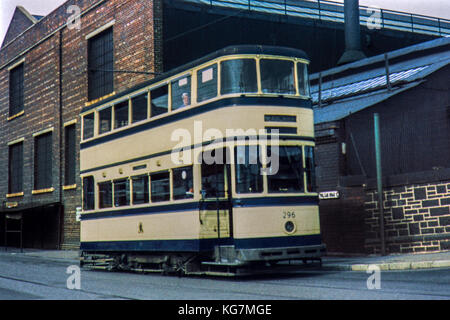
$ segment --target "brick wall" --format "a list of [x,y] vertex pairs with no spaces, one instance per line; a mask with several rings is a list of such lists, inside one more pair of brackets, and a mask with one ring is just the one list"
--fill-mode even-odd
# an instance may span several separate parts
[[[450,250],[450,181],[446,182],[414,185],[391,188],[383,191],[386,246],[388,253],[409,253],[432,252]],[[380,253],[380,247],[378,213],[378,196],[376,190],[368,190],[366,194],[365,209],[365,226],[366,238],[365,245],[367,253]]]
[[[87,35],[114,20],[113,30],[114,52],[114,69],[119,70],[157,72],[162,69],[161,63],[162,58],[158,56],[162,49],[155,50],[155,45],[161,45],[162,39],[155,41],[153,21],[155,17],[161,19],[161,0],[154,0],[158,5],[158,10],[154,10],[154,2],[146,0],[72,0],[65,3],[31,28],[20,37],[0,50],[0,201],[17,201],[20,207],[32,207],[60,201],[64,207],[62,231],[62,249],[75,248],[79,245],[79,225],[75,216],[76,208],[81,206],[81,182],[79,176],[79,143],[77,147],[76,188],[63,191],[64,177],[64,138],[61,134],[64,123],[76,120],[77,140],[80,140],[80,131],[79,112],[88,101],[87,88]],[[32,196],[33,183],[34,133],[53,126],[53,192]],[[24,196],[7,200],[8,184],[8,142],[24,137]],[[9,66],[24,57],[24,115],[9,121]],[[151,75],[132,73],[114,73],[114,91],[119,93],[143,81],[151,79]],[[81,30],[64,28],[54,32],[68,20],[67,6],[78,5],[82,11],[93,8],[81,17]],[[60,49],[62,58],[60,67]]]

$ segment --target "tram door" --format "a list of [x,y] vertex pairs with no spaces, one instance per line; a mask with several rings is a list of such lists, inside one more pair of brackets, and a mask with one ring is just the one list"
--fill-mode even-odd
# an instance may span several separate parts
[[229,161],[226,161],[226,149],[219,149],[212,152],[204,153],[203,156],[212,156],[222,161],[216,161],[210,165],[203,160],[201,165],[202,197],[200,204],[199,218],[200,222],[200,234],[201,238],[218,239],[218,244],[223,244],[225,239],[232,237],[232,223],[231,174]]

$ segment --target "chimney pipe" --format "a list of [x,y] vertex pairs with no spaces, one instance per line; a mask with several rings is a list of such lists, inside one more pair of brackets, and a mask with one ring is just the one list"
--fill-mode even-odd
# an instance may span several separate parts
[[345,51],[337,64],[340,65],[356,61],[362,59],[366,58],[365,54],[362,52],[361,47],[360,23],[359,4],[359,0],[344,0],[345,29]]

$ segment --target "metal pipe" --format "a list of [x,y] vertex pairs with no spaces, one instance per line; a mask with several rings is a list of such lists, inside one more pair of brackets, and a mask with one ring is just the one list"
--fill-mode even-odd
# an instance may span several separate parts
[[361,50],[360,31],[359,3],[359,0],[345,0],[344,3],[345,25],[345,38],[346,50]]
[[389,64],[388,55],[386,52],[384,55],[385,60],[385,64],[386,80],[386,85],[389,92],[391,89],[390,77]]
[[384,216],[383,199],[382,176],[381,154],[380,139],[379,117],[379,113],[374,113],[374,123],[375,145],[376,162],[377,184],[378,199],[379,215],[380,237],[381,243],[381,254],[382,256],[386,255],[386,250],[384,226]]

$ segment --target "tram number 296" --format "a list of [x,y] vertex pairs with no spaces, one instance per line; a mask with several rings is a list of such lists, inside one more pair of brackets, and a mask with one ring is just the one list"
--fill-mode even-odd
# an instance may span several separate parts
[[291,211],[283,211],[283,219],[288,219],[295,218],[295,212]]

